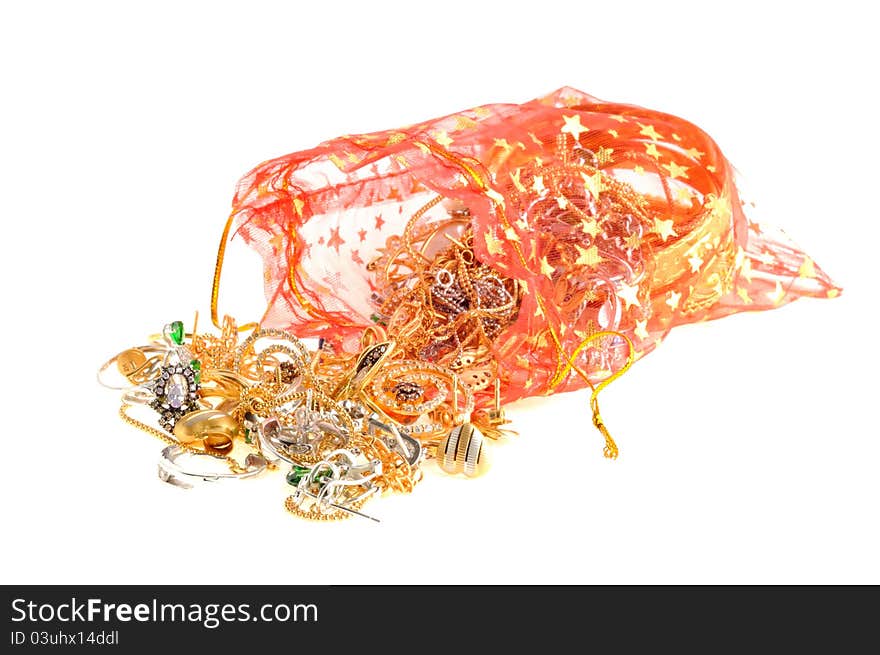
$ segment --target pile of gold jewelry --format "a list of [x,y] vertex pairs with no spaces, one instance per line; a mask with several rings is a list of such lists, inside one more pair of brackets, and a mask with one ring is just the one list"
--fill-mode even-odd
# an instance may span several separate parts
[[[292,513],[308,519],[331,520],[356,515],[372,518],[360,511],[365,501],[378,492],[410,492],[421,477],[421,463],[433,458],[444,472],[474,477],[487,470],[488,456],[484,437],[501,437],[505,421],[499,402],[499,380],[491,349],[492,340],[516,319],[521,295],[518,283],[501,277],[474,257],[471,230],[463,226],[454,237],[449,235],[428,264],[413,264],[438,228],[391,238],[379,257],[370,264],[386,295],[374,299],[379,310],[362,336],[360,354],[336,353],[320,340],[312,350],[290,332],[256,327],[243,341],[234,319],[225,317],[219,336],[186,331],[180,320],[168,324],[144,346],[127,349],[106,362],[98,372],[101,383],[122,391],[121,416],[126,422],[167,442],[158,465],[161,479],[188,488],[193,482],[252,477],[282,467],[293,490],[284,505]],[[475,410],[474,393],[495,385],[495,406]],[[151,407],[158,415],[158,428],[131,416],[134,405]],[[450,221],[465,224],[469,218],[465,209],[452,208]],[[122,385],[107,381],[112,372],[121,375]]]

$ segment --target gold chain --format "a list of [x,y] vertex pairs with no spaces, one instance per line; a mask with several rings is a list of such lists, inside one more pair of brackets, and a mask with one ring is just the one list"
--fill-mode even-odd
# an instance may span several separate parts
[[243,473],[247,470],[243,467],[232,457],[220,455],[216,455],[180,442],[170,436],[166,433],[158,429],[130,416],[126,410],[131,406],[123,402],[119,410],[119,415],[124,422],[149,434],[159,439],[168,444],[177,446],[184,450],[193,454],[204,455],[206,454],[216,458],[225,460],[231,471],[238,474]]
[[[317,521],[336,521],[348,518],[353,515],[343,511],[337,511],[329,514],[325,514],[315,510],[305,510],[296,505],[292,496],[288,496],[285,500],[284,505],[288,512],[305,519]],[[366,499],[351,503],[347,507],[358,512],[364,504]]]

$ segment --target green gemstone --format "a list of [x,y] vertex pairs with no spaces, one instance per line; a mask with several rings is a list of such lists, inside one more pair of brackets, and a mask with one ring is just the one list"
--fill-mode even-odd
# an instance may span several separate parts
[[291,471],[287,474],[286,479],[288,483],[293,486],[297,486],[304,477],[308,476],[311,470],[310,468],[298,465],[293,465]]
[[201,374],[201,365],[199,360],[194,359],[190,361],[190,365],[194,372],[194,380],[196,384],[200,384]]
[[184,327],[182,321],[173,321],[170,326],[170,336],[173,342],[178,345],[182,345],[184,338]]
[[250,428],[245,428],[244,432],[245,436],[245,442],[248,444],[252,444],[255,442],[254,441],[251,435],[251,431]]

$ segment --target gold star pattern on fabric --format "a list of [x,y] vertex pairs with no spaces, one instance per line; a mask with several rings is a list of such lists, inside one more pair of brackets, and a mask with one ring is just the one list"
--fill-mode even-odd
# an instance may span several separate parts
[[583,180],[586,190],[589,191],[593,198],[598,199],[601,191],[603,187],[602,182],[602,176],[599,172],[589,175],[581,171],[580,174]]
[[533,179],[532,187],[531,187],[534,192],[539,195],[546,193],[547,189],[543,181],[543,176],[539,175],[535,175]]
[[714,173],[715,173],[717,169],[716,168],[714,165],[707,165],[706,168],[709,172]]
[[739,271],[740,275],[749,282],[752,282],[752,274],[751,261],[748,257],[744,257],[740,266]]
[[528,132],[528,134],[533,143],[534,143],[540,147],[544,146],[543,145],[543,142],[533,133],[532,132]]
[[504,209],[505,205],[505,200],[503,195],[494,189],[489,189],[484,192],[486,196],[490,198],[496,205],[502,209]]
[[494,138],[494,144],[495,146],[503,149],[507,154],[513,150],[513,146],[510,145],[505,138]]
[[637,165],[633,167],[633,171],[635,174],[642,175],[645,173],[645,170],[641,165]]
[[601,146],[596,150],[596,158],[597,164],[601,166],[611,162],[614,149],[602,146]]
[[688,179],[687,171],[688,167],[680,166],[673,161],[669,162],[671,163],[661,165],[661,167],[666,169],[669,173],[671,178],[675,179],[677,178]]
[[690,263],[691,272],[695,273],[699,271],[705,261],[699,256],[699,255],[695,254],[688,259],[689,265]]
[[569,200],[563,195],[559,195],[554,198],[556,201],[559,209],[564,209],[568,206]]
[[619,287],[616,291],[616,296],[625,302],[627,311],[633,304],[640,307],[642,306],[638,297],[639,287],[636,285],[629,285],[625,283],[621,283]]
[[682,141],[682,137],[675,133],[674,134],[673,132],[672,137],[675,141],[680,142]]
[[599,299],[599,295],[594,289],[588,289],[584,292],[583,299],[589,302],[593,302]]
[[618,114],[613,114],[608,116],[608,118],[609,118],[616,121],[620,123],[624,123],[628,120],[623,116]]
[[777,280],[775,285],[775,289],[767,294],[769,298],[775,305],[780,305],[784,298],[786,294],[779,280]]
[[677,309],[680,303],[682,293],[674,291],[670,291],[667,298],[666,303],[673,311]]
[[670,237],[678,235],[673,226],[673,219],[664,220],[655,218],[654,221],[653,231],[659,235],[664,243]]
[[736,294],[745,305],[753,304],[753,300],[749,295],[747,289],[743,287],[737,287]]
[[816,273],[815,266],[813,261],[808,255],[803,261],[799,268],[798,273],[799,277],[804,278],[816,278]]
[[597,234],[601,231],[597,221],[593,219],[582,219],[582,230],[585,234],[589,234],[591,237],[595,238]]
[[460,116],[456,116],[456,123],[455,130],[464,130],[472,128],[477,125],[476,121],[466,116],[458,115]]
[[637,125],[641,128],[638,134],[648,137],[653,141],[657,141],[663,139],[662,135],[657,132],[654,126],[650,124],[648,125],[637,122]]
[[706,205],[712,213],[716,213],[720,217],[729,217],[731,210],[729,199],[725,196],[717,196],[713,194],[709,194],[706,198]]
[[767,266],[772,265],[774,261],[774,257],[771,253],[767,251],[762,251],[764,252],[759,253],[755,258],[763,264]]
[[446,130],[440,130],[434,137],[436,142],[444,148],[448,148],[453,142],[453,140],[448,134]]
[[406,133],[402,132],[394,132],[389,135],[387,139],[386,146],[391,146],[401,142],[407,138]]
[[278,256],[282,248],[283,244],[283,235],[279,233],[274,236],[269,240],[273,250],[274,255]]
[[581,103],[581,98],[575,90],[570,88],[564,88],[559,95],[559,97],[564,105],[564,106],[569,107],[575,106]]
[[566,134],[571,134],[575,141],[579,141],[580,135],[589,131],[590,130],[581,124],[581,119],[580,115],[568,116],[563,115],[564,125],[560,130],[561,133]]
[[634,333],[638,338],[644,340],[649,338],[649,334],[647,330],[647,319],[642,320],[636,320],[636,327]]
[[641,240],[639,236],[634,233],[630,233],[624,240],[625,246],[629,249],[636,249],[640,248],[641,244]]
[[493,228],[489,228],[485,233],[484,238],[486,244],[487,252],[491,255],[498,255],[503,253],[504,251],[502,243],[496,236]]
[[540,259],[540,273],[550,278],[554,274],[555,268],[550,264],[545,256]]
[[612,135],[611,136],[615,138],[619,138],[619,134],[617,130],[613,129],[608,129],[607,132]]
[[587,322],[586,329],[584,330],[575,329],[573,331],[576,336],[583,341],[588,339],[598,332],[597,331],[594,321],[592,319]]
[[686,150],[686,154],[692,158],[697,160],[702,159],[700,158],[706,154],[695,148],[691,148]]
[[512,227],[505,227],[504,233],[507,239],[513,241],[520,241],[520,237]]
[[660,154],[656,147],[655,143],[651,142],[646,145],[646,153],[650,156],[654,158],[659,160]]
[[588,266],[594,268],[604,260],[598,252],[598,247],[595,245],[585,249],[575,243],[575,247],[578,253],[578,256],[575,262],[575,265],[582,266]]

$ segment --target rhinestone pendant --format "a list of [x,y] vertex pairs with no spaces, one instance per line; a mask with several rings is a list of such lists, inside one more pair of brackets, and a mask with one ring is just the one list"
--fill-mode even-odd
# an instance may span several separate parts
[[161,427],[167,431],[172,432],[177,421],[182,417],[198,408],[198,398],[199,382],[197,378],[197,372],[191,364],[170,364],[162,367],[158,378],[153,384],[152,388],[155,398],[150,406],[160,414],[159,422]]

